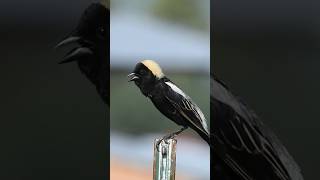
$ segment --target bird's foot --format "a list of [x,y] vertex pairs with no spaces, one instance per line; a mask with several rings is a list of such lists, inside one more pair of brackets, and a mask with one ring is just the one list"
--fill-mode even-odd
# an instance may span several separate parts
[[167,135],[158,140],[157,145],[156,143],[156,147],[158,151],[159,152],[160,152],[159,147],[160,143],[165,142],[167,145],[169,143],[168,140],[173,138],[177,135],[173,133],[168,135]]
[[183,127],[183,128],[176,132],[174,132],[163,137],[157,142],[156,147],[158,151],[159,152],[160,152],[159,150],[159,146],[162,141],[166,143],[167,144],[169,143],[168,140],[174,138],[186,129],[187,129],[187,127]]

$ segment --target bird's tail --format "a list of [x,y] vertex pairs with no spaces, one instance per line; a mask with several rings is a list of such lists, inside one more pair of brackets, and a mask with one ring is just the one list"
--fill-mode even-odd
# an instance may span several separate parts
[[210,139],[210,133],[202,131],[203,130],[196,130],[197,132],[204,141],[206,141],[209,146],[211,146],[211,140],[210,142],[211,137]]

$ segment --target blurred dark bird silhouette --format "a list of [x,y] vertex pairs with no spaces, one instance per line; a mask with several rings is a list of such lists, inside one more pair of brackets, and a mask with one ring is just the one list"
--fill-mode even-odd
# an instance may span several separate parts
[[100,96],[105,103],[109,105],[109,91],[109,71],[110,57],[109,59],[110,51],[109,45],[110,39],[110,30],[109,26],[110,22],[110,12],[108,8],[104,5],[99,3],[93,3],[86,9],[82,15],[80,20],[76,28],[63,40],[55,47],[58,48],[63,47],[71,44],[76,46],[68,52],[60,63],[61,64],[76,61],[82,73],[95,85],[98,92]]
[[211,75],[211,100],[210,98],[212,124],[211,129],[210,143],[213,154],[211,161],[212,175],[215,179],[224,180],[303,180],[300,168],[273,132],[269,130],[251,109],[241,100],[232,93],[224,83],[220,81],[213,75]]

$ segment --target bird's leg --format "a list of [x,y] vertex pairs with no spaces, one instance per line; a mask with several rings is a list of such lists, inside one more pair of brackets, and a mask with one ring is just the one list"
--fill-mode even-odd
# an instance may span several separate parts
[[177,131],[169,134],[161,138],[157,143],[156,147],[159,152],[158,146],[159,148],[159,144],[163,141],[167,143],[168,143],[167,140],[177,136],[178,135],[188,128],[189,127],[185,126],[184,127]]
[[184,127],[177,131],[167,135],[162,138],[161,140],[163,140],[167,142],[167,140],[177,136],[178,135],[188,128],[189,127],[184,126],[186,127]]

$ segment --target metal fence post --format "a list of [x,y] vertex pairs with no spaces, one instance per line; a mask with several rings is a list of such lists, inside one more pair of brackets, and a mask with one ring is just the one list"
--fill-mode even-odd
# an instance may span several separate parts
[[153,172],[153,180],[175,180],[176,162],[176,148],[177,140],[175,139],[168,139],[167,142],[161,141],[157,150],[156,145],[160,140],[161,139],[156,139],[154,143],[154,151]]

